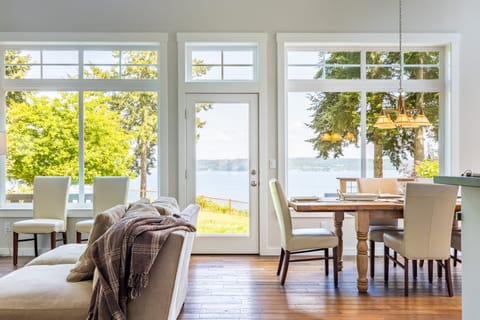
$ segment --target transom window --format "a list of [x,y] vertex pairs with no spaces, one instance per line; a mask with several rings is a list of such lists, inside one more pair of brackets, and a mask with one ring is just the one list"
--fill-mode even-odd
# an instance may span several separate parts
[[156,50],[139,50],[131,49],[117,50],[91,49],[87,48],[78,50],[62,49],[51,49],[29,50],[20,48],[18,49],[7,49],[4,56],[5,70],[5,79],[12,79],[123,79],[158,79],[158,59]]
[[194,82],[197,81],[201,82],[206,81],[255,81],[257,78],[257,47],[252,45],[230,45],[226,46],[212,45],[199,45],[191,44],[187,46],[187,68],[186,81]]

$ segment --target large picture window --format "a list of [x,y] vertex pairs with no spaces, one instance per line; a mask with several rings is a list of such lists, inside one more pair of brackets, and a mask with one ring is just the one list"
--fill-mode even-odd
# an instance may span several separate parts
[[51,175],[66,175],[72,178],[70,203],[91,203],[93,177],[98,176],[130,176],[129,202],[144,197],[155,198],[159,195],[158,154],[158,124],[160,91],[159,60],[159,46],[131,45],[111,46],[41,45],[33,46],[6,46],[2,48],[3,78],[5,85],[5,111],[7,142],[5,197],[7,203],[31,201],[34,176]]
[[[428,178],[439,174],[439,121],[442,102],[440,98],[444,89],[442,81],[442,49],[437,47],[423,47],[407,48],[401,54],[394,48],[369,46],[361,47],[330,47],[318,45],[284,43],[285,94],[285,166],[286,188],[289,195],[334,194],[339,187],[338,178],[379,177],[417,177]],[[430,123],[421,126],[382,128],[376,126],[378,116],[387,114],[393,121],[398,117],[397,104],[399,97],[399,80],[401,76],[404,84],[403,95],[406,112],[411,119],[425,115]]]

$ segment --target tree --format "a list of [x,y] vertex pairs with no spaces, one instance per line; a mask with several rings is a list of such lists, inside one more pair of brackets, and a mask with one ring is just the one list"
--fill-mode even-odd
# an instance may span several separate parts
[[[78,94],[72,93],[62,93],[57,97],[52,97],[30,93],[26,93],[27,101],[22,103],[13,103],[8,106],[8,113],[7,122],[9,142],[7,177],[11,179],[18,179],[31,185],[36,175],[64,175],[72,177],[72,182],[78,182],[79,173],[78,130]],[[101,105],[85,105],[85,115],[91,119],[85,126],[85,159],[91,168],[86,169],[89,173],[85,178],[86,183],[92,183],[94,175],[129,175],[132,158],[129,154],[128,133],[119,127],[119,113],[112,112]],[[98,138],[107,136],[108,139]]]
[[[25,64],[31,59],[28,55],[20,55],[18,50],[6,50],[4,54],[5,68],[5,77],[8,79],[23,79],[28,71],[30,67]],[[7,105],[14,102],[20,103],[25,101],[25,94],[20,91],[9,91],[6,95],[6,99]]]
[[[360,94],[356,92],[322,92],[309,95],[311,103],[312,120],[306,125],[313,130],[314,136],[308,140],[318,152],[318,156],[326,159],[330,157],[337,158],[343,155],[344,148],[351,144],[358,145],[360,121]],[[374,144],[374,177],[383,177],[383,157],[387,156],[395,167],[399,169],[404,161],[413,155],[415,162],[424,160],[423,148],[424,128],[407,129],[399,128],[387,130],[377,129],[374,125],[383,108],[390,106],[394,108],[398,97],[393,93],[382,92],[372,92],[367,94],[367,128],[366,135],[367,141]],[[314,78],[340,79],[360,79],[360,67],[337,67],[341,65],[360,65],[360,57],[358,52],[331,52],[327,57],[325,64],[320,64],[318,73]],[[367,64],[378,66],[367,69],[367,79],[393,79],[399,77],[399,70],[388,66],[399,63],[400,56],[398,52],[369,52],[367,56]],[[426,114],[434,126],[428,131],[436,140],[438,129],[438,93],[411,93],[406,96],[405,103],[407,108],[424,104]],[[405,55],[405,63],[410,64],[434,64],[439,54],[435,52],[429,53],[412,52]],[[438,69],[429,69],[421,68],[405,68],[406,78],[417,79],[427,76],[433,78],[438,77]],[[342,137],[352,133],[354,138],[331,141],[322,141],[322,136],[326,133],[339,133]],[[394,113],[391,118],[395,119]]]
[[[155,166],[156,162],[155,152],[157,144],[157,116],[158,96],[156,92],[135,91],[129,92],[124,91],[105,94],[110,98],[103,100],[109,109],[116,112],[120,115],[119,120],[120,125],[123,130],[130,133],[130,141],[131,147],[135,156],[131,168],[131,170],[140,176],[140,197],[146,197],[147,191],[147,177]],[[118,59],[120,54],[122,54],[121,60],[128,65],[122,71],[121,76],[117,69],[113,67],[108,70],[104,70],[97,67],[90,67],[86,72],[86,76],[91,78],[98,79],[124,78],[125,79],[156,79],[158,76],[158,71],[151,66],[157,63],[157,51],[114,51],[113,56]],[[91,97],[95,97],[99,93],[90,93]]]

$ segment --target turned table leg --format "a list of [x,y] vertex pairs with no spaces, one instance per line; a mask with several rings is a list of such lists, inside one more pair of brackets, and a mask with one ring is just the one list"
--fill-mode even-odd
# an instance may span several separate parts
[[357,212],[358,217],[356,218],[357,223],[356,227],[357,237],[357,270],[358,274],[357,285],[358,290],[363,293],[368,291],[368,286],[367,272],[368,266],[368,247],[367,243],[369,224],[369,211],[363,211],[361,212]]

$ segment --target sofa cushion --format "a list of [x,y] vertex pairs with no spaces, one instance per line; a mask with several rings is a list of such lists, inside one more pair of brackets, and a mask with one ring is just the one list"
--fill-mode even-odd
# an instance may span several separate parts
[[52,250],[46,252],[35,258],[26,264],[26,266],[33,265],[42,265],[65,264],[74,264],[78,261],[80,256],[84,253],[87,247],[87,244],[67,244],[58,247]]
[[91,281],[87,281],[74,283],[69,283],[65,280],[67,275],[72,267],[72,264],[60,264],[58,265],[33,265],[19,269],[1,278],[0,279],[0,319],[30,320],[33,319],[39,320],[64,319],[86,319],[92,291],[92,286]]
[[90,256],[90,248],[93,242],[95,242],[109,227],[122,218],[126,211],[127,205],[118,205],[99,214],[95,217],[95,221],[90,234],[88,243],[86,249],[68,275],[67,280],[73,282],[92,279],[95,266]]

